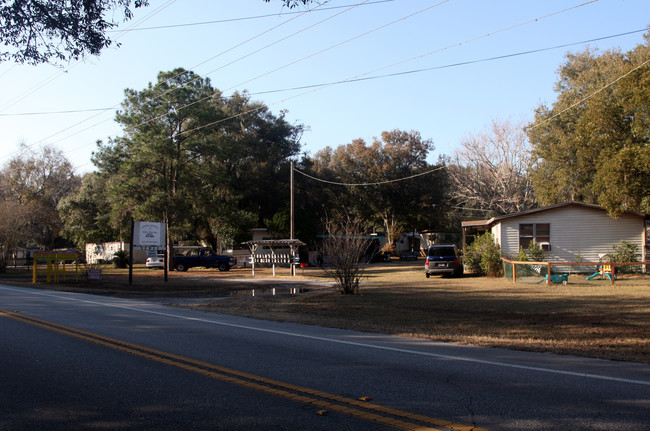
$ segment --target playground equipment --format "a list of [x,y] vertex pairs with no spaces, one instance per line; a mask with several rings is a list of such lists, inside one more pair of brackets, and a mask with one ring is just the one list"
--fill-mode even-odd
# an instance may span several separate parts
[[600,275],[601,280],[606,276],[612,282],[612,276],[614,280],[616,280],[616,276],[614,272],[611,265],[612,259],[611,255],[608,253],[600,253],[599,256],[600,263],[596,272],[590,276],[587,277],[586,280],[590,280]]

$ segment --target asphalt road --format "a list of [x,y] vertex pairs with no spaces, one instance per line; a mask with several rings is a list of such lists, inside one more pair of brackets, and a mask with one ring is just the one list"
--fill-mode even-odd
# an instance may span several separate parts
[[378,430],[387,429],[590,430],[650,430],[650,366],[636,364],[464,346],[404,338],[235,317],[170,307],[158,303],[40,290],[0,285],[0,430]]

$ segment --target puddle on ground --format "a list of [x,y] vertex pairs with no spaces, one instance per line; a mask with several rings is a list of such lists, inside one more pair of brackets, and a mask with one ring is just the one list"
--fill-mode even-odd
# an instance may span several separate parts
[[230,292],[230,296],[267,296],[290,295],[296,295],[308,292],[312,289],[297,287],[292,287],[282,286],[280,287],[268,287],[252,289],[248,289],[234,290]]

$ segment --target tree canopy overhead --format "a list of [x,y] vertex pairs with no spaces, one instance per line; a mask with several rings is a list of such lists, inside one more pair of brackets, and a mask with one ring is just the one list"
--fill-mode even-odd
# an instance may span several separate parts
[[36,0],[22,1],[0,0],[0,42],[6,46],[0,54],[0,61],[13,60],[14,62],[35,64],[62,61],[76,60],[88,54],[98,56],[102,49],[111,45],[113,42],[105,33],[118,24],[114,21],[106,18],[109,12],[121,11],[125,20],[132,18],[131,3],[137,8],[148,5],[148,0]]
[[[121,14],[124,21],[132,18],[131,4],[136,8],[148,6],[150,0],[0,0],[0,43],[5,46],[0,50],[0,62],[6,61],[33,64],[66,62],[79,59],[89,55],[99,55],[102,49],[112,45],[113,41],[107,36],[107,32],[119,24],[119,19],[115,18]],[[293,8],[301,4],[305,5],[317,0],[282,0],[282,5]]]
[[533,186],[539,203],[543,205],[570,200],[599,204],[615,217],[625,211],[650,212],[650,98],[650,36],[645,34],[645,43],[626,53],[617,50],[607,51],[599,55],[590,50],[567,56],[567,62],[560,67],[556,90],[558,97],[551,107],[542,105],[537,108],[534,122],[527,128],[536,164],[532,171]]

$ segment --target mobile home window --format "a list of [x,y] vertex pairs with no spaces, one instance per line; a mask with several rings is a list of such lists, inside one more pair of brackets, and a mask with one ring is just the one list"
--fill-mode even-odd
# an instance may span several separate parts
[[546,223],[536,224],[519,224],[519,244],[521,248],[528,249],[531,242],[550,244],[550,224]]

